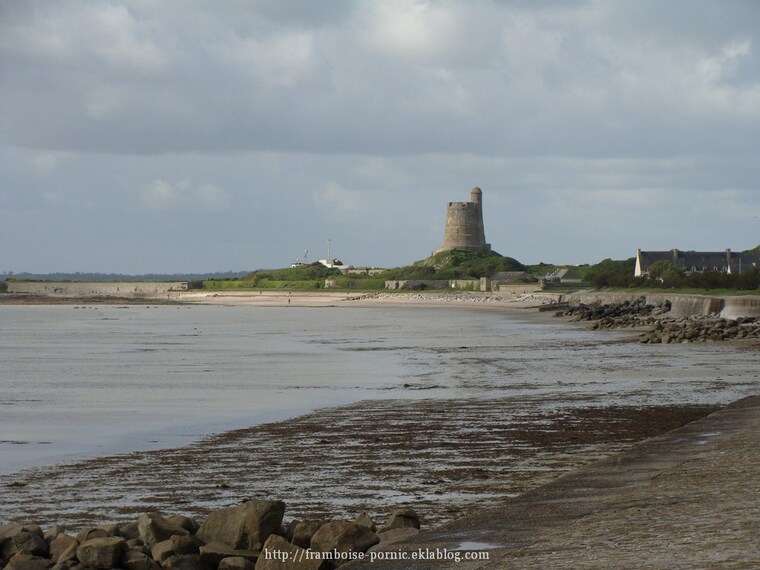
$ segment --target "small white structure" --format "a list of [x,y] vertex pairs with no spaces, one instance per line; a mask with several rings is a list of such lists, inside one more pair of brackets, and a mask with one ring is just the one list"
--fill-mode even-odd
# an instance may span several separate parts
[[319,259],[318,262],[328,268],[336,268],[341,269],[343,266],[343,262],[338,259]]

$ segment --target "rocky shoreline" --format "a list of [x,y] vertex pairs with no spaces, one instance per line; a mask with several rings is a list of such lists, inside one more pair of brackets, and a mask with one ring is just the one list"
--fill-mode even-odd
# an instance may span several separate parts
[[420,521],[416,512],[408,507],[400,507],[393,512],[385,524],[379,529],[367,513],[362,513],[354,521],[292,520],[286,525],[282,524],[286,505],[282,501],[250,500],[238,505],[210,512],[202,524],[189,517],[178,515],[164,517],[160,512],[147,512],[133,522],[82,528],[75,536],[65,526],[55,525],[46,532],[39,526],[12,523],[0,526],[0,567],[9,570],[106,570],[116,568],[128,570],[245,570],[293,567],[317,570],[335,568],[369,551],[377,545],[385,546],[419,534]]
[[712,342],[734,340],[760,340],[760,317],[738,317],[734,319],[723,318],[716,314],[705,315],[673,316],[670,312],[671,307],[669,302],[649,304],[643,299],[606,304],[581,304],[555,312],[555,317],[571,317],[570,321],[577,322],[585,321],[592,322],[590,329],[622,329],[629,328],[646,329],[638,336],[639,342],[646,344],[655,343],[669,344],[673,343]]

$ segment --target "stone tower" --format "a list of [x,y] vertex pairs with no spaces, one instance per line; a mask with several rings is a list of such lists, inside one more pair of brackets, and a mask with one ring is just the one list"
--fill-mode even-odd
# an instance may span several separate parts
[[485,240],[482,212],[482,192],[480,188],[476,187],[471,190],[470,196],[471,202],[448,202],[443,245],[433,251],[433,255],[447,250],[460,250],[490,252],[492,247]]

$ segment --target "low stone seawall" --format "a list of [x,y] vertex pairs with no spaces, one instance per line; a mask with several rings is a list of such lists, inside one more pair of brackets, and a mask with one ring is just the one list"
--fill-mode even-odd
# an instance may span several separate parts
[[752,296],[748,297],[726,297],[724,300],[724,305],[720,315],[725,318],[735,318],[741,316],[753,316],[760,317],[760,296]]
[[62,297],[105,297],[146,298],[170,295],[177,292],[188,290],[188,282],[20,282],[8,281],[7,286],[7,292],[11,294],[37,296]]
[[541,293],[542,289],[536,284],[506,284],[492,283],[492,289],[493,291],[505,294],[511,294],[515,295],[524,294]]
[[669,302],[671,307],[670,312],[672,316],[677,317],[717,315],[723,318],[752,317],[760,317],[760,295],[718,297],[697,295],[658,293],[614,292],[598,292],[583,291],[564,295],[560,301],[568,303],[571,307],[583,304],[590,305],[597,303],[604,305],[635,301],[644,297],[646,304],[659,305]]

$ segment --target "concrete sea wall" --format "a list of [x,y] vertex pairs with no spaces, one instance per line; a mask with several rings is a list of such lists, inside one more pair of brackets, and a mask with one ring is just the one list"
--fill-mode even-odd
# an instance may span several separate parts
[[643,297],[647,304],[661,304],[667,301],[671,302],[671,315],[676,316],[707,315],[716,314],[724,318],[749,317],[760,317],[760,295],[736,296],[717,297],[711,296],[661,293],[609,292],[596,292],[582,291],[562,296],[562,301],[574,306],[581,304],[589,305],[594,303],[609,304],[635,301]]
[[11,294],[21,294],[39,296],[64,297],[111,297],[146,298],[170,295],[176,292],[188,290],[188,282],[17,282],[9,281],[7,285],[7,292]]

